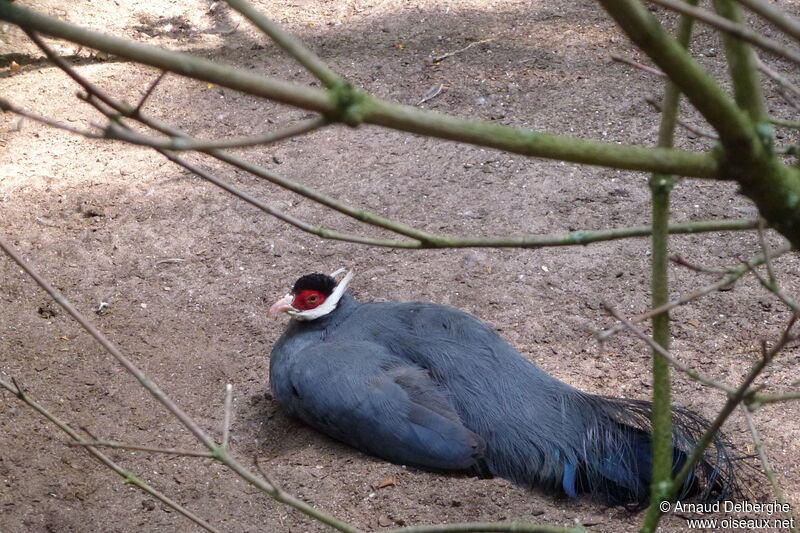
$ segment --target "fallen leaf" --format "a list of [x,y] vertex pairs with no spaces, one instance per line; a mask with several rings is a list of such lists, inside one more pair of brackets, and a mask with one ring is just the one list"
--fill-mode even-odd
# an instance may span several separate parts
[[12,61],[9,67],[9,69],[13,71],[18,70],[22,67],[15,61]]
[[395,486],[397,481],[395,475],[392,475],[375,487],[378,489],[382,489],[391,486]]

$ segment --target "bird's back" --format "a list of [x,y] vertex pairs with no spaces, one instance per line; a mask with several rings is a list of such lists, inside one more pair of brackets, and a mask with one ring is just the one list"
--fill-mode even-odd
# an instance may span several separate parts
[[[446,306],[428,303],[358,303],[347,293],[334,313],[310,322],[294,321],[274,349],[271,371],[280,372],[299,352],[314,346],[315,357],[333,356],[371,361],[377,357],[393,361],[380,372],[391,373],[399,366],[431,378],[425,386],[434,395],[415,399],[413,388],[404,387],[408,401],[404,407],[428,404],[435,413],[435,403],[445,402],[453,414],[448,416],[479,437],[479,446],[455,427],[450,435],[461,449],[459,462],[449,461],[442,464],[466,464],[472,450],[480,449],[491,473],[525,486],[553,489],[574,497],[581,493],[595,493],[609,503],[643,504],[648,497],[651,462],[649,417],[650,403],[641,401],[602,397],[582,392],[556,379],[518,353],[488,325],[468,313]],[[706,491],[704,497],[720,497],[735,485],[732,464],[722,439],[715,442],[717,460],[702,460],[686,487]],[[675,410],[675,464],[680,466],[707,423],[689,411]],[[370,453],[394,459],[371,448]],[[699,478],[705,477],[705,490]],[[333,431],[325,431],[342,440]],[[353,349],[346,355],[346,345]]]

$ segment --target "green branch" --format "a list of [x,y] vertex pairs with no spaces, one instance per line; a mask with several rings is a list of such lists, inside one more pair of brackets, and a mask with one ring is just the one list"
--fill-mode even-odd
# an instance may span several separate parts
[[728,153],[749,157],[755,150],[753,139],[755,135],[753,125],[747,117],[718,85],[708,72],[697,63],[676,40],[671,37],[645,6],[636,0],[599,0],[606,10],[629,37],[661,68],[692,104],[716,130]]
[[[665,312],[652,316],[652,338],[654,345],[662,349],[652,349],[652,367],[653,383],[651,421],[653,431],[652,444],[653,458],[651,488],[651,508],[663,498],[663,488],[671,481],[673,454],[670,361],[660,351],[668,352],[670,344],[669,312]],[[658,308],[669,302],[668,265],[670,193],[676,182],[676,176],[654,173],[650,179],[652,223],[651,286],[651,308]],[[669,78],[666,83],[658,140],[658,147],[669,148],[673,146],[675,128],[678,122],[680,90]],[[677,31],[677,42],[684,49],[688,49],[693,23],[691,18],[682,16]],[[659,515],[648,514],[641,531],[654,531]]]
[[690,16],[725,33],[749,42],[780,57],[787,59],[800,65],[800,52],[789,48],[777,41],[768,38],[740,24],[734,22],[703,9],[693,7],[680,0],[648,0],[648,1],[676,12]]
[[[749,44],[742,40],[726,33],[722,35],[725,46],[728,66],[733,86],[735,101],[741,108],[747,112],[751,120],[755,123],[762,121],[766,115],[766,110],[754,54]],[[714,6],[719,15],[737,24],[743,25],[744,19],[741,7],[731,0],[714,0]]]
[[343,82],[342,78],[327,66],[324,62],[297,39],[287,33],[279,26],[252,7],[248,2],[240,0],[225,0],[228,5],[246,18],[274,42],[295,59],[323,83],[326,87],[331,88]]
[[[626,33],[670,78],[693,105],[718,132],[724,149],[719,152],[721,175],[739,182],[744,194],[754,201],[763,217],[796,246],[800,246],[800,170],[785,166],[771,151],[769,132],[753,123],[746,112],[739,108],[717,84],[711,76],[663,29],[661,25],[643,5],[635,0],[599,0],[606,10]],[[684,2],[679,2],[683,13],[693,9]]]
[[717,161],[712,155],[669,149],[649,148],[586,140],[499,125],[490,122],[458,118],[385,101],[346,87],[338,87],[331,92],[258,75],[187,54],[165,50],[87,30],[25,9],[9,2],[0,2],[0,19],[16,24],[23,28],[66,40],[178,74],[320,113],[331,119],[343,120],[351,124],[363,122],[436,137],[490,147],[526,155],[622,169],[658,172],[703,178],[721,178]]
[[735,0],[739,3],[745,6],[750,10],[773,24],[778,28],[796,40],[800,41],[800,21],[780,9],[774,5],[762,0]]

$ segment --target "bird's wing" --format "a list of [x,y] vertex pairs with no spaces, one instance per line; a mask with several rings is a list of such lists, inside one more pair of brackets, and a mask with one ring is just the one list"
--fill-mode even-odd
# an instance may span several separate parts
[[483,451],[484,441],[465,427],[454,411],[446,392],[432,380],[426,371],[397,358],[380,345],[367,342],[322,342],[294,355],[284,368],[276,368],[271,377],[272,385],[278,399],[287,410],[318,430],[371,454],[399,463],[444,470],[466,470],[475,466]]

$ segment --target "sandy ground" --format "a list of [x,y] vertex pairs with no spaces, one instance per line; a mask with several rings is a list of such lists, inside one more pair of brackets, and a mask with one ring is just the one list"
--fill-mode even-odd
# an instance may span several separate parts
[[[458,306],[491,323],[525,355],[557,377],[590,392],[639,398],[650,396],[647,347],[625,333],[599,346],[592,333],[612,323],[599,304],[606,300],[630,315],[646,310],[649,297],[647,240],[616,241],[583,247],[516,250],[395,251],[320,240],[269,217],[145,149],[77,137],[5,114],[0,121],[0,228],[16,248],[208,431],[220,432],[224,384],[234,384],[233,451],[248,465],[255,456],[285,490],[366,530],[437,522],[514,520],[569,525],[579,521],[597,531],[634,531],[642,515],[523,490],[503,480],[482,480],[410,470],[359,454],[285,417],[266,393],[269,350],[285,323],[265,318],[266,307],[303,273],[349,267],[357,272],[352,291],[363,300],[424,300]],[[351,82],[387,99],[415,105],[432,86],[444,84],[444,92],[421,107],[612,142],[653,144],[659,118],[642,99],[660,94],[659,79],[610,60],[613,53],[644,61],[594,2],[353,1],[298,0],[255,3],[309,45]],[[378,129],[334,127],[272,147],[239,151],[253,161],[356,206],[435,232],[478,235],[558,232],[646,224],[650,213],[647,175],[540,160]],[[103,438],[160,446],[191,447],[194,441],[77,325],[6,258],[0,261],[0,376],[17,378],[30,395],[66,420]],[[102,467],[10,394],[0,393],[0,532],[194,531],[195,526]],[[22,2],[41,11],[109,33],[202,56],[303,84],[315,81],[249,25],[217,4],[184,0],[95,0],[64,5],[54,1]],[[733,385],[741,379],[763,340],[775,341],[789,318],[784,306],[747,277],[732,290],[713,294],[673,313],[674,354],[694,366]],[[113,450],[110,456],[224,531],[317,531],[325,528],[260,494],[221,467],[200,459]],[[259,133],[307,117],[308,113],[169,75],[149,100],[146,110],[202,138]],[[75,98],[76,87],[13,28],[1,28],[0,93],[16,104],[80,128],[100,118]],[[789,501],[800,506],[800,407],[796,404],[764,408],[754,415]],[[757,210],[729,184],[686,179],[674,189],[674,221],[752,217]],[[82,73],[113,94],[136,102],[158,72],[61,44]],[[674,236],[672,250],[695,263],[717,268],[731,266],[760,251],[755,232]],[[330,213],[296,196],[197,156],[197,162],[259,198],[298,217],[343,230],[361,231],[353,221]],[[679,374],[675,379],[675,402],[712,418],[725,399]],[[800,372],[800,349],[787,349],[763,377],[773,391],[787,387]],[[694,55],[721,77],[725,74],[721,45],[707,28],[699,28]],[[674,297],[711,282],[715,276],[672,266]],[[800,272],[797,257],[784,257],[774,265],[788,293],[799,294]],[[746,426],[738,413],[725,427],[738,452],[753,451]],[[766,92],[773,115],[796,119],[771,85]],[[709,142],[681,129],[676,142],[685,149],[708,149]],[[482,39],[493,39],[434,64],[430,59]],[[773,67],[798,83],[800,75],[786,62],[767,59]],[[685,518],[669,516],[664,531],[684,531]],[[766,493],[766,482],[756,477],[752,497]],[[687,121],[704,126],[685,106]],[[395,486],[375,488],[392,475]],[[800,4],[782,3],[798,13]]]

